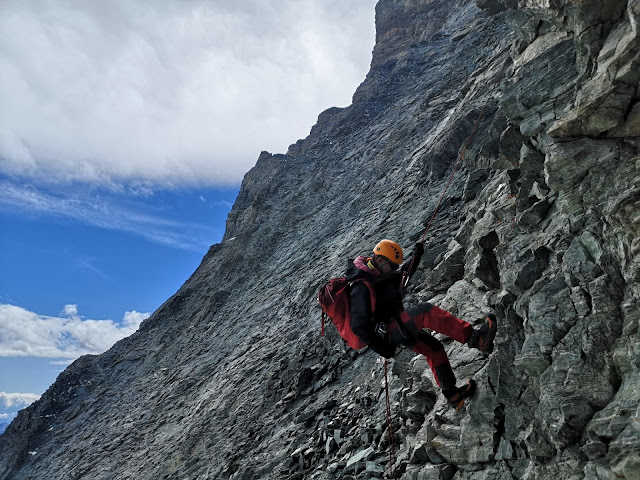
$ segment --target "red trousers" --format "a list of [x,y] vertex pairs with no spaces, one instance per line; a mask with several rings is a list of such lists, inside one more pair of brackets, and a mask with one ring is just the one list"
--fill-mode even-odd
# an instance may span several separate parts
[[401,312],[400,318],[401,328],[394,319],[388,326],[392,343],[408,345],[416,352],[424,355],[433,372],[438,385],[446,392],[455,389],[456,380],[452,370],[444,347],[440,341],[423,329],[428,329],[445,335],[461,343],[467,343],[472,334],[473,328],[470,324],[456,317],[442,309],[429,303],[424,303],[406,311]]

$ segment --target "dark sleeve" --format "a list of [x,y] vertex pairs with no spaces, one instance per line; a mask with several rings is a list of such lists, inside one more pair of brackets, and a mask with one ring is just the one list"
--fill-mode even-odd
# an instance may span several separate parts
[[386,358],[390,358],[395,355],[396,347],[376,334],[374,330],[375,328],[371,313],[370,293],[368,288],[363,282],[357,282],[352,286],[350,294],[350,315],[352,331],[368,345],[373,350],[377,353]]
[[415,254],[404,262],[401,268],[401,272],[407,272],[408,275],[411,276],[415,273],[420,263],[424,251],[418,250]]
[[362,282],[355,282],[351,288],[349,300],[351,328],[354,333],[366,343],[370,344],[375,335],[373,321],[371,317],[371,304],[369,290],[367,286]]

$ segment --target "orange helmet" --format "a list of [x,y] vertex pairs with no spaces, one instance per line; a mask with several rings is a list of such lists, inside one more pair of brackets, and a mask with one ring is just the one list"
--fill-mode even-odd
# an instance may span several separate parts
[[383,256],[392,262],[398,264],[402,263],[403,259],[403,251],[399,244],[391,240],[384,239],[377,244],[373,250],[374,254]]

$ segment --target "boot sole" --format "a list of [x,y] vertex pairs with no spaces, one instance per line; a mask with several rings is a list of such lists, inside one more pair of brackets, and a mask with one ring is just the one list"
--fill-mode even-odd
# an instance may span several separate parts
[[478,345],[478,349],[485,353],[492,353],[493,349],[493,344],[497,331],[497,324],[495,316],[491,315],[486,318],[489,324],[489,329],[486,337],[482,340],[485,345],[479,346]]
[[469,387],[459,399],[454,402],[449,401],[450,405],[457,411],[460,411],[463,407],[466,399],[471,397],[475,394],[476,390],[476,383],[472,378],[468,382]]

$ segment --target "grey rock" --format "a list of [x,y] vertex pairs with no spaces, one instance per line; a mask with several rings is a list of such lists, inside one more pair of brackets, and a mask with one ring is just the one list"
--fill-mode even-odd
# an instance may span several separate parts
[[614,142],[602,141],[594,141],[590,139],[582,139],[572,142],[566,142],[554,144],[549,147],[545,161],[545,178],[547,185],[558,192],[570,188],[583,180],[591,169],[599,163],[605,163],[618,157],[619,145]]
[[371,474],[383,474],[384,472],[384,468],[380,465],[375,462],[371,461],[367,461],[365,470],[367,472]]
[[520,156],[519,167],[525,171],[534,172],[541,172],[544,167],[544,155],[536,149],[532,147],[526,143],[523,143],[520,152]]
[[[82,357],[65,370],[40,400],[21,412],[0,437],[0,479],[42,478],[149,479],[192,478],[371,478],[388,466],[392,435],[397,476],[414,479],[634,479],[638,472],[640,387],[640,143],[638,139],[638,84],[640,4],[637,0],[518,2],[510,0],[454,1],[380,0],[376,8],[377,38],[370,72],[354,94],[352,106],[323,111],[308,137],[291,145],[285,154],[261,153],[254,168],[245,176],[222,242],[211,247],[192,277],[133,334],[102,355]],[[322,281],[342,273],[346,259],[367,251],[381,237],[396,238],[409,252],[432,219],[424,259],[407,292],[406,305],[428,300],[477,326],[486,313],[495,312],[500,320],[494,351],[490,356],[440,335],[459,382],[473,377],[479,385],[476,395],[455,412],[442,397],[424,357],[404,348],[387,366],[392,430],[388,429],[384,363],[369,350],[348,349],[331,324],[321,338],[315,296]],[[447,193],[435,216],[434,210],[446,185]],[[460,154],[464,162],[448,182]]]
[[368,447],[367,449],[359,451],[349,458],[347,462],[347,467],[366,460],[370,458],[375,453],[375,449],[372,447]]
[[464,274],[464,262],[465,252],[461,245],[456,242],[452,242],[442,258],[427,278],[426,284],[432,292],[440,292],[448,290],[454,283],[462,278]]

